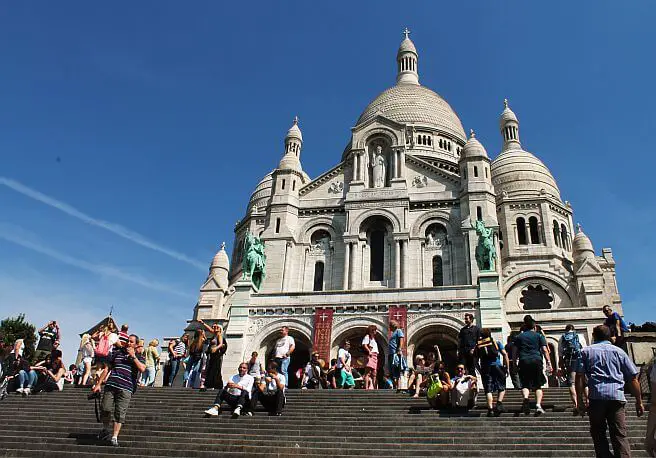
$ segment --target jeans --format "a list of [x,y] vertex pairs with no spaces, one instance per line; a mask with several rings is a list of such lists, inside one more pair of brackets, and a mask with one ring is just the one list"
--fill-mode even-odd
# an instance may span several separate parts
[[237,407],[245,408],[247,411],[250,406],[248,397],[249,393],[246,391],[241,391],[241,394],[239,395],[230,394],[226,389],[222,389],[217,395],[215,399],[215,405],[220,406],[222,402],[226,402],[233,410]]
[[24,370],[20,370],[18,375],[19,381],[19,388],[28,388],[33,389],[36,383],[38,377],[36,371],[32,370],[28,372]]
[[279,372],[283,374],[285,378],[286,384],[287,387],[289,384],[288,369],[290,362],[290,357],[285,357],[287,358],[274,358],[279,367]]
[[258,392],[257,395],[257,399],[261,403],[265,410],[271,414],[278,414],[282,412],[284,405],[285,401],[285,397],[283,392],[277,390],[271,394],[270,392],[266,393]]
[[170,364],[171,362],[171,370],[169,378],[169,386],[173,387],[173,382],[179,370],[180,366],[180,359],[171,359]]
[[[590,431],[594,444],[595,452],[597,457],[607,458],[612,457],[619,457],[623,458],[631,456],[630,444],[627,436],[628,432],[626,423],[625,412],[625,402],[613,400],[600,400],[590,399],[589,404],[589,411]],[[606,434],[607,426],[609,431],[614,453],[610,452]]]
[[154,383],[155,379],[156,370],[155,366],[146,366],[146,370],[145,371],[142,375],[142,379],[145,386],[149,386]]
[[191,360],[188,365],[184,375],[185,384],[184,385],[185,387],[194,388],[197,380],[200,381],[200,373],[202,361],[202,358],[195,361]]

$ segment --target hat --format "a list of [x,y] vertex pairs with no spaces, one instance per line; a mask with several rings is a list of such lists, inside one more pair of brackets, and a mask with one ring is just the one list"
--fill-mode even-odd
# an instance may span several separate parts
[[424,356],[421,354],[417,354],[415,357],[415,359],[424,359]]

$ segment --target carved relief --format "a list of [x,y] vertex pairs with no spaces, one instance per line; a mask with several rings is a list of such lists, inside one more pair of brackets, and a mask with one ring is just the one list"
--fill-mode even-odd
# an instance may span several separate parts
[[340,194],[343,192],[344,186],[343,182],[341,181],[335,181],[330,184],[328,191],[330,193]]
[[417,175],[413,178],[412,185],[412,186],[418,188],[422,188],[428,186],[428,180],[426,176],[418,175]]

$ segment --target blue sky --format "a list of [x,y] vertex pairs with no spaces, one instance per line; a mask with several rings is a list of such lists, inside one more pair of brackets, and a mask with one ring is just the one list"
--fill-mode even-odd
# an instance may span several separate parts
[[505,96],[520,119],[523,145],[546,162],[597,250],[611,246],[618,263],[618,282],[629,321],[654,320],[651,286],[656,282],[652,259],[655,252],[652,173],[656,166],[653,150],[656,62],[652,57],[654,2],[402,2],[196,2],[184,4],[170,1],[68,2],[9,2],[0,14],[0,242],[0,316],[24,312],[38,325],[53,317],[61,321],[68,358],[77,344],[74,335],[103,317],[113,304],[117,318],[147,338],[178,334],[191,314],[209,262],[223,240],[232,246],[232,231],[258,181],[278,163],[292,118],[298,114],[304,137],[302,166],[313,178],[338,163],[352,126],[370,100],[395,82],[395,53],[407,25],[419,51],[420,82],[441,94],[458,113],[467,131],[472,127],[493,158],[499,151],[498,119]]

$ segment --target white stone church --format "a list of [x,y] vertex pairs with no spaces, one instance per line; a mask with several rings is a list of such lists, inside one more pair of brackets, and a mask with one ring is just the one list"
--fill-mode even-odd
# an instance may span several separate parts
[[[574,235],[572,206],[561,198],[559,187],[549,170],[537,156],[522,148],[518,118],[506,103],[499,120],[502,148],[493,161],[472,131],[468,139],[458,116],[443,97],[419,83],[419,54],[407,34],[397,52],[397,82],[374,98],[355,123],[341,157],[335,153],[336,166],[312,179],[302,168],[303,136],[296,120],[288,131],[279,163],[257,184],[242,220],[236,226],[232,263],[222,246],[213,261],[192,316],[223,325],[230,346],[223,365],[226,376],[254,351],[267,358],[283,324],[289,326],[297,344],[289,373],[307,361],[312,347],[325,359],[335,356],[339,344],[349,337],[356,358],[366,326],[374,324],[380,332],[379,346],[386,351],[389,319],[398,318],[406,332],[408,361],[438,344],[448,365],[454,364],[458,330],[464,325],[464,313],[473,312],[480,327],[489,327],[501,338],[518,329],[524,315],[531,314],[543,328],[554,351],[566,324],[573,323],[582,337],[589,343],[592,327],[603,320],[601,306],[608,304],[622,314],[611,249],[604,249],[598,257],[588,237],[580,230]],[[258,291],[242,274],[243,239],[249,232],[265,241],[266,277]],[[472,223],[478,219],[494,230],[497,260],[494,271],[480,272],[473,252],[479,240]]]

